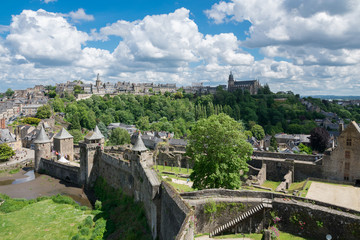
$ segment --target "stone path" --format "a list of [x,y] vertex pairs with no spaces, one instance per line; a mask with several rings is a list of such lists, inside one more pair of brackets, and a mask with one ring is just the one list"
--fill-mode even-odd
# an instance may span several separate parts
[[[190,181],[188,182],[184,180],[172,178],[172,182],[179,184],[188,185],[190,187],[192,187],[193,184],[194,183]],[[163,178],[167,178],[169,176],[162,176]]]
[[358,187],[341,185],[331,184],[319,182],[312,182],[307,194],[306,198],[307,198],[324,202],[360,211],[360,188]]

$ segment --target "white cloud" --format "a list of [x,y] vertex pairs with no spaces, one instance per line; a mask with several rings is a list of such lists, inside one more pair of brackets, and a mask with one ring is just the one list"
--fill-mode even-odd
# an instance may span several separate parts
[[79,8],[76,12],[72,11],[68,14],[69,16],[70,17],[71,17],[73,21],[77,22],[81,20],[88,21],[93,21],[95,16],[86,14],[83,8]]
[[37,64],[44,65],[66,65],[76,61],[81,53],[81,48],[89,38],[87,34],[78,30],[67,22],[65,18],[55,13],[45,12],[47,11],[41,9],[37,11],[25,10],[19,15],[13,16],[11,25],[10,26],[10,33],[6,38],[7,43],[11,45],[13,51],[24,56],[27,59]]
[[[339,8],[319,14],[319,11],[299,10],[289,22],[301,22],[305,26],[297,31],[284,22],[284,16],[290,16],[292,5],[285,5],[284,1],[268,1],[257,13],[265,16],[269,19],[259,17],[247,11],[257,11],[258,6],[251,4],[247,10],[239,9],[240,3],[248,0],[219,3],[224,10],[216,11],[216,5],[207,14],[218,22],[249,20],[253,25],[248,39],[243,43],[232,33],[222,33],[214,35],[205,35],[200,32],[196,23],[189,18],[189,10],[181,8],[169,14],[153,15],[132,22],[121,20],[89,33],[78,30],[74,25],[74,19],[70,21],[70,14],[51,13],[44,10],[33,11],[25,9],[21,14],[13,16],[6,39],[0,38],[0,82],[12,82],[8,87],[19,89],[39,84],[52,84],[77,79],[93,81],[99,71],[103,81],[162,82],[171,82],[180,85],[188,85],[194,82],[203,82],[209,84],[225,84],[230,70],[234,72],[235,79],[240,80],[259,79],[261,83],[269,83],[272,91],[291,90],[298,93],[315,94],[323,92],[339,94],[349,94],[360,89],[358,78],[360,71],[360,52],[358,48],[335,47],[337,32],[329,32],[334,38],[326,39],[334,43],[328,43],[321,47],[315,42],[323,40],[312,39],[311,43],[298,40],[308,38],[308,34],[315,32],[320,28],[321,22],[329,22],[328,17],[342,19],[353,10]],[[89,41],[111,41],[113,35],[120,37],[117,47],[112,51],[86,46]],[[240,46],[262,43],[261,53],[266,57],[262,60],[256,60]],[[343,35],[348,31],[338,19],[338,28]],[[312,26],[305,25],[309,18],[317,19]],[[274,57],[281,57],[292,61],[276,61]],[[0,87],[0,91],[6,91],[5,85]],[[318,10],[324,5],[316,5]]]
[[205,11],[208,17],[217,23],[221,23],[225,21],[233,21],[242,22],[246,20],[250,21],[252,25],[249,30],[250,36],[243,42],[244,46],[252,48],[277,46],[286,49],[288,57],[298,63],[307,62],[307,60],[299,61],[296,52],[306,49],[311,49],[311,53],[315,54],[314,59],[318,60],[317,64],[337,64],[337,59],[346,58],[347,51],[343,51],[344,56],[332,58],[327,61],[322,61],[318,55],[323,55],[325,49],[325,55],[333,55],[334,50],[348,49],[349,51],[360,48],[360,28],[358,28],[358,20],[360,17],[360,2],[352,0],[338,1],[333,0],[323,1],[319,1],[301,0],[297,1],[289,0],[235,0],[228,2],[221,2],[218,4],[214,4],[210,10]]
[[47,4],[51,2],[56,2],[58,0],[42,0],[43,2]]

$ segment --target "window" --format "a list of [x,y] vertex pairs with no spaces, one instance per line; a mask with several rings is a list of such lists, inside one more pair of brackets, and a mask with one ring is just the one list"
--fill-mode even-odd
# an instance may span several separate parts
[[349,181],[349,175],[348,174],[344,174],[344,179],[345,181]]
[[352,144],[352,139],[351,138],[347,138],[346,143],[347,146],[351,146]]
[[348,159],[350,158],[350,151],[345,151],[345,158]]
[[350,163],[349,162],[345,162],[345,170],[350,170]]

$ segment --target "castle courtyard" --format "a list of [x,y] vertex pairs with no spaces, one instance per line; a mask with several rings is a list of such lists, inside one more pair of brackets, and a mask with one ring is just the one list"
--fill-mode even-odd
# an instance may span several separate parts
[[344,185],[327,183],[317,182],[312,182],[310,187],[306,196],[307,198],[328,203],[355,210],[360,211],[360,188],[358,187]]

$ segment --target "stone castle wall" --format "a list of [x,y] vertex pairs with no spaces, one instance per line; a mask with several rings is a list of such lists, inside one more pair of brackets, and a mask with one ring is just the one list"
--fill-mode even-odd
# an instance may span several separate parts
[[74,166],[66,165],[50,160],[49,160],[42,158],[40,161],[40,171],[45,171],[45,173],[49,175],[65,181],[73,183],[77,185],[81,186],[80,177],[80,167]]
[[[102,152],[98,159],[94,159],[94,163],[92,171],[97,172],[95,176],[100,176],[105,179],[108,184],[116,189],[122,189],[124,193],[134,197],[136,201],[143,202],[147,219],[153,235],[154,239],[158,238],[162,240],[173,239],[193,239],[193,233],[191,221],[190,210],[175,191],[168,186],[160,182],[157,175],[152,169],[147,166],[145,161],[139,161],[144,157],[135,154],[126,156],[132,160],[123,160],[116,156]],[[171,218],[167,218],[170,213]]]
[[[314,239],[325,239],[326,234],[331,234],[334,239],[348,239],[353,240],[360,239],[360,219],[359,212],[354,210],[349,209],[330,204],[299,197],[285,196],[284,195],[270,192],[260,192],[240,190],[241,191],[221,189],[209,189],[194,192],[182,193],[181,196],[189,202],[201,202],[197,206],[195,203],[195,214],[198,218],[198,224],[208,224],[201,218],[205,218],[204,214],[201,214],[201,206],[211,200],[217,203],[226,203],[230,206],[234,203],[254,204],[267,200],[271,200],[272,204],[272,210],[281,220],[279,223],[279,229],[288,232]],[[228,222],[228,212],[224,212],[225,216],[219,215],[213,221],[220,225]],[[261,218],[257,218],[252,218],[252,225],[260,225]],[[196,228],[202,232],[207,232],[214,229],[214,227],[208,229]],[[250,222],[242,222],[246,227]],[[300,226],[300,222],[305,222],[304,226]],[[272,217],[267,213],[268,218]]]

